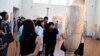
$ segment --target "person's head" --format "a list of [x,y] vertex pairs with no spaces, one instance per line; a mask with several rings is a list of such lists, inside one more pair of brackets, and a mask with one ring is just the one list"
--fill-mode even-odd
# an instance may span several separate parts
[[48,22],[48,17],[44,17],[45,24],[46,23]]
[[25,17],[21,17],[21,21],[25,21]]
[[38,26],[44,27],[44,20],[38,20],[36,23],[37,27]]
[[23,25],[24,26],[23,30],[23,34],[28,34],[35,33],[35,29],[34,22],[32,20],[28,19],[26,20],[25,21]]
[[34,24],[36,21],[37,20],[33,20]]
[[4,20],[8,20],[9,17],[7,12],[3,11],[5,12],[1,12],[2,19]]
[[54,27],[54,23],[53,22],[49,22],[48,26],[50,30],[51,29],[52,29],[56,28]]

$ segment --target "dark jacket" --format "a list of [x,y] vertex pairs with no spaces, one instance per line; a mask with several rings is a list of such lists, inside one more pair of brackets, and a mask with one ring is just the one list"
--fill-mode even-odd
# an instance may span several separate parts
[[44,43],[47,44],[51,44],[49,43],[53,44],[54,43],[55,45],[56,42],[58,31],[55,27],[53,30],[48,29],[44,30]]

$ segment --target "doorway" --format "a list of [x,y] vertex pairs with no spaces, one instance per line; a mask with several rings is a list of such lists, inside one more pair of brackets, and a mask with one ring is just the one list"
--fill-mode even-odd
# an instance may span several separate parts
[[13,20],[14,24],[13,31],[16,32],[17,32],[17,21],[19,17],[19,8],[13,7]]

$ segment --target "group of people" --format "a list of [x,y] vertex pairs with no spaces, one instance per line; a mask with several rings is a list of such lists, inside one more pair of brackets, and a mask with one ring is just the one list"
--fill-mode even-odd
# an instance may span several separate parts
[[44,19],[37,20],[34,24],[34,22],[32,20],[28,19],[24,21],[23,25],[20,26],[22,27],[20,27],[16,38],[17,46],[17,54],[16,52],[17,56],[19,55],[26,56],[41,56],[43,52],[45,52],[45,56],[49,56],[50,53],[50,56],[54,56],[54,52],[55,48],[57,35],[58,33],[58,29],[56,29],[53,22],[46,23],[48,22],[48,17],[44,17]]
[[[57,28],[56,28],[54,23],[52,22],[48,22],[48,17],[43,17],[45,18],[38,20],[40,19],[36,20],[33,20],[33,21],[30,19],[26,19],[23,17],[19,19],[18,22],[18,30],[17,35],[15,40],[16,42],[16,47],[17,47],[15,56],[21,56],[19,55],[24,56],[40,56],[44,53],[45,56],[50,56],[48,55],[53,56],[54,56],[54,52],[56,43],[57,35],[59,32]],[[8,20],[9,17],[7,12],[3,11],[5,12],[1,12],[0,15],[0,56],[7,56],[7,51],[8,47],[11,42],[11,40],[8,41],[10,41],[9,44],[7,39],[6,41],[6,37],[8,40],[7,35],[9,38],[10,39],[9,35],[12,35],[13,37],[13,33],[11,31],[11,25],[9,21]]]

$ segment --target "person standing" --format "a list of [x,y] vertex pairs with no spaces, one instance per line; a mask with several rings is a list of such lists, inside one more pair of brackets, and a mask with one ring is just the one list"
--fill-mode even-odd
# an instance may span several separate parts
[[25,18],[23,17],[19,17],[17,21],[18,22],[17,26],[18,24],[18,31],[19,29],[21,26],[21,24],[22,26],[25,20]]
[[47,29],[48,27],[48,17],[44,17],[44,29]]
[[[11,34],[12,35],[11,29],[11,25],[9,21],[8,23],[8,17],[9,19],[8,13],[5,11],[1,13],[2,19],[0,20],[2,25],[2,27],[1,27],[5,35],[7,34]],[[4,48],[3,52],[3,56],[7,56],[7,52],[9,44],[9,42],[8,44],[6,40],[4,43],[6,44],[6,48]],[[6,38],[5,37],[5,39],[6,39]]]
[[27,21],[26,19],[24,23],[20,28],[16,38],[17,45],[17,49],[16,56],[21,56],[19,55],[24,56],[37,56],[39,49],[40,49],[41,41],[40,37],[35,33],[35,29],[33,21],[32,21],[28,19]]
[[57,28],[58,30],[58,21],[57,20],[54,24],[56,29]]
[[43,38],[44,26],[44,20],[38,20],[36,24],[35,30],[37,34],[41,37],[41,45],[38,55],[39,56],[42,54],[43,48]]
[[50,56],[54,56],[54,53],[56,42],[58,31],[54,26],[54,24],[55,23],[52,22],[48,23],[48,29],[45,29],[44,31],[44,35],[45,41],[44,39],[45,43],[45,56],[48,56],[50,53]]
[[[2,30],[2,21],[0,21],[0,56],[3,56],[3,51],[6,47],[7,45],[8,44],[3,42],[5,42],[4,39],[4,35],[5,35],[3,31]],[[2,18],[1,17],[1,19],[2,19]]]
[[[48,17],[46,17],[48,16],[44,17],[44,29],[45,31],[48,27]],[[43,37],[43,49],[45,49],[45,41],[46,39],[45,38],[47,37]]]

